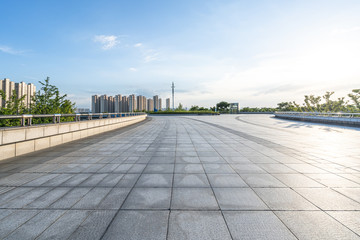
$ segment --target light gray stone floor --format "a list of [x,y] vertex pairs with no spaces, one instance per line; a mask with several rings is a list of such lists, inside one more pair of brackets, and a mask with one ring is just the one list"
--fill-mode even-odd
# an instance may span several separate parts
[[0,162],[0,239],[201,239],[360,239],[360,130],[316,124],[281,120],[265,115],[226,115],[222,116],[154,116],[150,121],[123,129],[95,136],[57,147]]

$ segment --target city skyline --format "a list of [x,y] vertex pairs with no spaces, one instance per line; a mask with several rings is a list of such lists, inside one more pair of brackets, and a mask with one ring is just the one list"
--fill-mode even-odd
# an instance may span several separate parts
[[114,96],[109,96],[106,94],[101,95],[92,95],[91,98],[91,109],[90,107],[92,113],[108,113],[106,112],[114,113],[125,112],[148,111],[153,111],[170,110],[170,98],[165,98],[166,105],[164,109],[162,106],[162,99],[157,95],[153,96],[152,98],[148,98],[145,96],[132,94],[127,96],[123,96],[122,94],[118,94]]
[[360,2],[352,0],[340,1],[237,1],[233,0],[217,1],[186,1],[177,2],[159,1],[155,3],[144,1],[63,1],[59,2],[39,0],[35,2],[21,1],[7,1],[0,4],[4,13],[1,23],[0,52],[1,75],[16,81],[37,82],[50,76],[56,86],[80,107],[90,107],[89,97],[100,92],[115,95],[120,91],[124,93],[148,96],[158,95],[171,98],[171,82],[176,82],[176,108],[179,102],[188,107],[195,105],[210,107],[221,101],[240,102],[241,106],[260,107],[275,107],[277,103],[285,101],[302,102],[304,95],[312,94],[321,95],[327,91],[335,91],[334,98],[345,95],[353,89],[359,88],[360,70],[357,66],[360,59]]

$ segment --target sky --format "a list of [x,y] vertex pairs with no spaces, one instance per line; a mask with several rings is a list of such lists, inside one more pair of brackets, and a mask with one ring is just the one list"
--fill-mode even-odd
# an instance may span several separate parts
[[143,95],[147,97],[158,95],[163,98],[171,97],[171,83],[175,82],[175,107],[180,103],[187,107],[194,105],[209,107],[221,101],[238,102],[241,107],[274,107],[280,102],[292,100],[302,104],[305,94],[323,95],[327,91],[335,91],[335,97],[341,97],[360,87],[360,0],[253,0],[183,0],[179,1],[159,0],[98,1],[92,0],[0,0],[1,17],[0,24],[0,78],[8,78],[16,82],[34,83],[40,89],[39,82],[50,76],[50,81],[80,107],[90,107],[92,94],[117,95]]

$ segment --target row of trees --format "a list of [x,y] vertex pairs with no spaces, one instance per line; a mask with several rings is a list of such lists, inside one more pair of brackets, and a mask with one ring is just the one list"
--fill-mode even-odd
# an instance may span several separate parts
[[[50,80],[48,76],[44,82],[40,81],[39,82],[42,86],[40,90],[36,92],[32,100],[31,108],[25,108],[25,105],[23,103],[25,96],[21,98],[17,98],[16,92],[14,91],[10,99],[7,102],[5,93],[1,89],[0,92],[1,97],[5,102],[5,107],[0,108],[0,115],[8,115],[31,114],[53,114],[57,113],[64,114],[69,114],[74,113],[75,109],[75,103],[72,103],[70,100],[66,99],[67,95],[61,95],[58,88],[55,86],[50,84]],[[0,119],[0,127],[17,126],[21,123],[19,119]],[[53,120],[49,118],[38,118],[33,120],[34,123],[48,123]],[[66,118],[62,118],[62,121],[72,120],[67,118]]]
[[294,101],[290,102],[282,102],[278,104],[277,111],[288,111],[311,112],[360,112],[360,89],[353,89],[352,93],[348,94],[349,100],[344,97],[338,98],[336,100],[332,100],[331,97],[335,92],[326,92],[323,96],[307,95],[304,96],[304,103],[300,105]]
[[[360,89],[354,89],[351,93],[347,95],[348,99],[344,97],[338,98],[335,100],[331,99],[334,93],[335,92],[326,92],[323,96],[307,95],[304,96],[304,103],[299,104],[294,101],[290,102],[284,102],[278,103],[276,108],[266,107],[262,107],[260,108],[256,107],[252,108],[248,107],[245,107],[239,110],[239,112],[264,112],[287,111],[312,112],[360,112]],[[230,103],[225,101],[221,101],[209,110],[216,111],[223,113],[230,113]]]

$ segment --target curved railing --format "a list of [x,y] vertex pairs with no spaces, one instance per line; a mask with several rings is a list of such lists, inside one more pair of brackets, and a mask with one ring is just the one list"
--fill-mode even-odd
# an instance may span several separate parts
[[275,117],[280,118],[292,120],[308,121],[311,122],[326,123],[342,125],[355,126],[360,126],[360,113],[344,113],[340,112],[336,113],[330,113],[310,112],[276,112],[274,113]]
[[12,115],[0,115],[0,120],[3,119],[20,119],[21,121],[21,126],[31,126],[32,124],[32,119],[37,118],[52,118],[52,122],[53,124],[60,123],[61,121],[61,117],[73,117],[75,122],[76,121],[91,120],[95,119],[112,118],[126,117],[135,116],[146,115],[146,113],[142,112],[127,112],[123,113],[92,113],[62,114],[34,114]]
[[322,112],[276,112],[273,114],[278,115],[284,115],[303,116],[315,116],[334,117],[342,117],[351,118],[360,117],[360,113],[347,113],[339,112],[335,113],[327,112],[328,113]]

